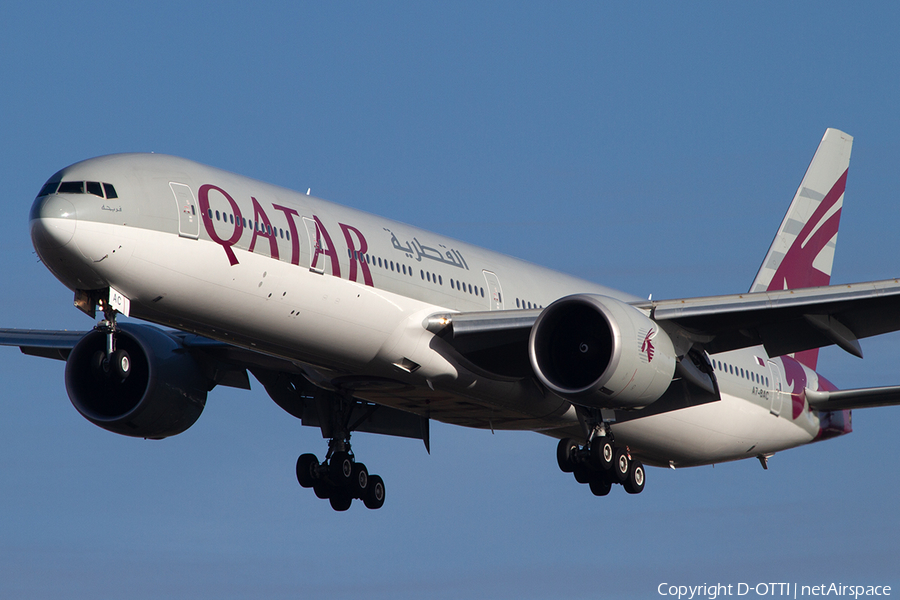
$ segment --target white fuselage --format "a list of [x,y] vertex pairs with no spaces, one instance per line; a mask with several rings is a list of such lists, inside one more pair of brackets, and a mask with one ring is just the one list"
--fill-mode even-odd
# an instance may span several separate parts
[[[627,302],[636,299],[621,292],[389,220],[188,161],[161,155],[116,155],[77,163],[58,174],[65,180],[113,182],[119,198],[110,199],[84,194],[60,194],[36,202],[32,223],[35,246],[49,269],[71,289],[114,288],[129,298],[133,316],[294,361],[315,381],[345,383],[359,397],[446,422],[474,427],[535,430],[558,437],[581,433],[572,404],[525,379],[493,376],[472,366],[423,325],[435,313],[542,308],[562,296],[578,293],[605,295]],[[788,358],[770,360],[760,347],[711,356],[721,393],[721,401],[614,424],[615,437],[653,465],[691,466],[764,455],[813,441],[822,435],[820,418],[802,399],[803,386],[817,389],[817,375]]]

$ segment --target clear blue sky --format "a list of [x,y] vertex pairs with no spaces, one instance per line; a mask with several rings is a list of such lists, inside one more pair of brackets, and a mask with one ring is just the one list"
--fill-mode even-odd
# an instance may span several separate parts
[[[3,327],[87,329],[93,323],[72,307],[72,295],[35,259],[28,236],[27,211],[42,183],[59,168],[84,158],[121,151],[154,151],[179,155],[409,222],[631,292],[661,298],[746,291],[826,126],[844,129],[855,139],[832,282],[862,281],[900,276],[900,110],[900,6],[893,2],[641,3],[394,3],[68,3],[35,1],[7,6],[0,22],[0,173],[5,188],[0,233]],[[294,481],[294,461],[301,452],[325,452],[322,437],[280,410],[262,391],[214,390],[199,422],[183,435],[157,443],[118,437],[83,421],[65,397],[62,363],[32,358],[9,348],[0,352],[0,598],[546,598],[655,597],[658,583],[768,582],[889,584],[900,592],[896,408],[854,412],[853,435],[775,455],[765,473],[755,461],[676,471],[650,469],[646,492],[634,498],[619,489],[600,500],[555,467],[555,441],[537,434],[473,431],[434,424],[431,457],[418,442],[358,434],[353,448],[388,484],[385,508],[337,514]],[[900,336],[863,341],[864,361],[832,349],[823,351],[819,368],[840,387],[900,384]]]

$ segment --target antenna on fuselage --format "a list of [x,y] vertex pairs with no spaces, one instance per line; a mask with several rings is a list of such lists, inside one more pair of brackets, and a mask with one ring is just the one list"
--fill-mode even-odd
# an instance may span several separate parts
[[311,189],[312,188],[308,188],[308,190],[306,194],[308,196],[310,195]]

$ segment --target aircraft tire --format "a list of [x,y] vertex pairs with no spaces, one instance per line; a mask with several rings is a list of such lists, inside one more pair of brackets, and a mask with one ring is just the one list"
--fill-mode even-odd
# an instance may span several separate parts
[[615,454],[615,449],[613,445],[607,437],[596,438],[591,442],[590,451],[591,463],[597,469],[603,471],[609,471],[612,467]]
[[570,473],[574,471],[575,464],[573,459],[574,455],[578,448],[577,442],[571,438],[563,438],[559,443],[557,449],[557,459],[560,470],[567,473]]
[[301,487],[306,488],[312,488],[318,479],[313,474],[319,463],[316,456],[312,454],[303,454],[297,459],[296,470],[297,480]]
[[383,506],[385,499],[385,490],[384,483],[381,477],[377,475],[370,475],[368,479],[368,483],[365,495],[363,499],[365,506],[370,509],[378,509]]
[[337,486],[346,486],[350,484],[352,480],[353,470],[353,462],[348,452],[337,452],[330,458],[329,472],[333,483]]
[[586,484],[590,482],[592,474],[588,467],[581,465],[576,465],[574,468],[574,476],[577,482],[581,484]]
[[369,477],[368,472],[364,464],[360,463],[354,463],[352,467],[352,472],[350,485],[353,497],[361,499],[365,497]]
[[342,512],[348,510],[352,504],[352,497],[348,490],[336,490],[329,499],[331,506],[335,511]]
[[329,499],[332,495],[335,489],[331,484],[325,481],[319,480],[313,485],[313,489],[316,496],[321,499]]
[[596,496],[606,496],[611,491],[612,483],[606,473],[594,473],[589,482],[589,485],[592,493]]
[[614,462],[612,472],[615,479],[618,483],[623,484],[628,480],[630,464],[631,462],[625,449],[621,448],[615,448]]
[[631,494],[638,494],[643,491],[645,483],[645,472],[644,467],[639,460],[632,460],[629,469],[628,478],[624,484],[625,491]]
[[118,379],[123,381],[128,377],[131,372],[132,366],[132,362],[129,353],[122,349],[116,351],[112,354],[111,361],[111,367],[115,375]]
[[90,367],[95,378],[101,381],[108,378],[109,368],[108,370],[109,365],[105,362],[106,358],[106,353],[102,350],[97,350],[91,357]]

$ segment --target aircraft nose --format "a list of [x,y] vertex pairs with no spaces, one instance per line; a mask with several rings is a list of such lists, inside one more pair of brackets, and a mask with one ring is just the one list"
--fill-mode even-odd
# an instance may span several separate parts
[[55,194],[37,198],[32,206],[30,218],[32,242],[36,249],[55,249],[63,247],[71,241],[75,233],[77,220],[75,206],[68,199]]

